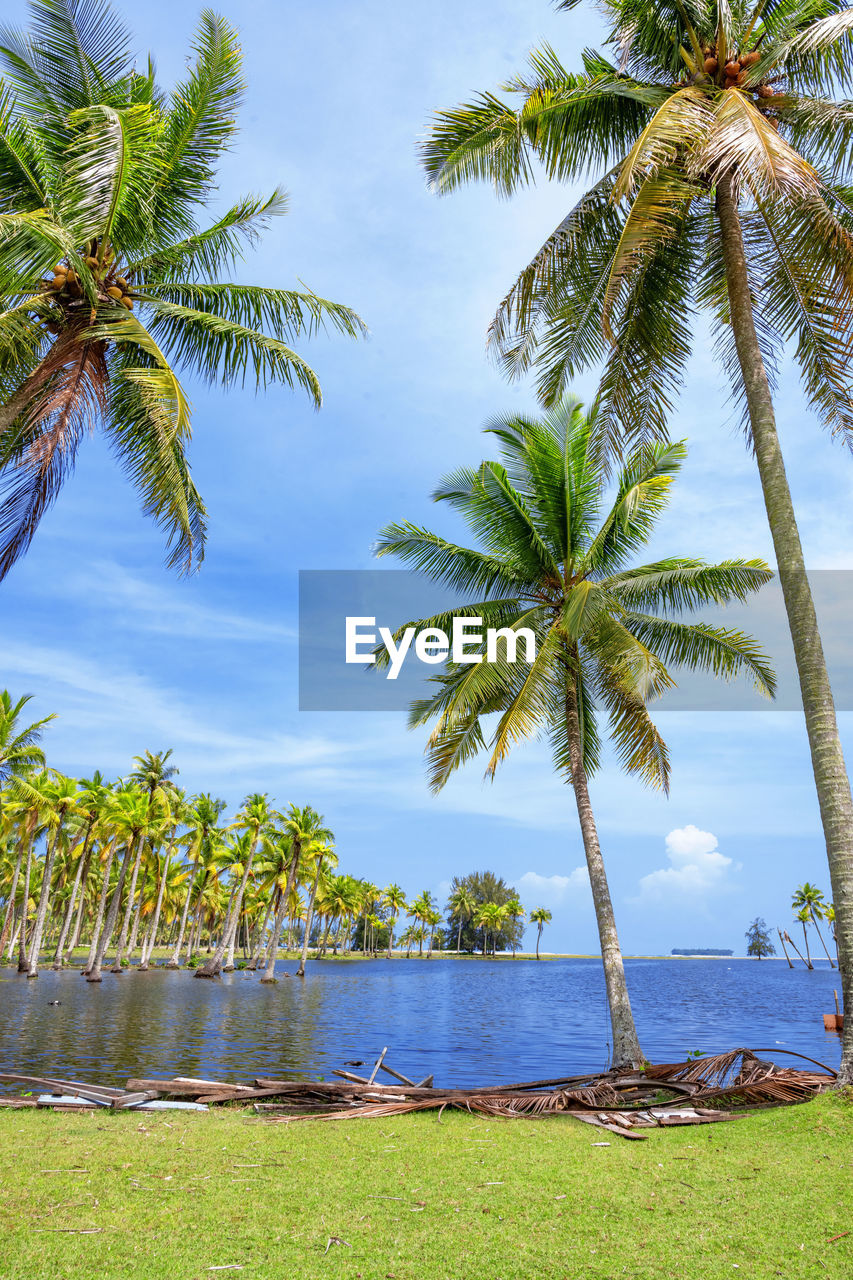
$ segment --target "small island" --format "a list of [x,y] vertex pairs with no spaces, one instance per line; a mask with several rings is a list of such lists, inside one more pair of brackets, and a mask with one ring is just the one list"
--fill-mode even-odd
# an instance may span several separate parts
[[708,956],[729,957],[733,955],[733,951],[729,949],[705,948],[695,948],[689,949],[673,948],[671,954],[674,956]]

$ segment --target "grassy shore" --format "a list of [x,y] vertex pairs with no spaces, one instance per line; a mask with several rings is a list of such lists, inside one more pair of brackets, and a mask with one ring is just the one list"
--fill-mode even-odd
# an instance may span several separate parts
[[761,1112],[733,1123],[656,1132],[643,1144],[612,1137],[567,1118],[538,1121],[491,1121],[449,1112],[369,1121],[269,1124],[242,1112],[219,1110],[196,1116],[0,1111],[4,1193],[0,1200],[0,1276],[8,1280],[193,1280],[232,1273],[253,1280],[329,1277],[333,1280],[643,1280],[728,1280],[732,1277],[841,1280],[853,1273],[851,1168],[853,1102],[829,1095],[804,1106]]

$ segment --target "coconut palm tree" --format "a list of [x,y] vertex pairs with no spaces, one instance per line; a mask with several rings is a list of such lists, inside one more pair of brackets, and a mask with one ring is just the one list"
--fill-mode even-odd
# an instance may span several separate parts
[[516,937],[516,929],[515,927],[524,916],[525,910],[517,896],[514,896],[505,904],[506,918],[510,920],[514,926],[512,931],[511,944],[512,957],[515,958],[517,946]]
[[[853,803],[818,626],[776,425],[773,397],[777,364],[787,344],[800,367],[810,405],[821,422],[843,440],[853,437],[849,319],[853,302],[853,202],[850,197],[853,118],[848,101],[835,100],[853,78],[853,11],[844,0],[754,0],[750,4],[700,0],[601,0],[614,59],[587,49],[580,73],[570,72],[550,47],[531,54],[529,69],[506,87],[521,99],[518,107],[491,93],[438,117],[422,151],[429,179],[440,192],[483,178],[505,195],[534,180],[538,162],[549,177],[566,183],[596,173],[596,181],[558,226],[504,298],[489,332],[495,349],[511,377],[535,368],[542,403],[554,404],[578,370],[604,361],[597,404],[600,445],[606,449],[664,434],[695,334],[694,311],[706,311],[756,459],[795,654],[838,920],[844,1000],[853,1005]],[[840,1082],[853,1083],[853,1021],[845,1030]],[[557,8],[573,10],[580,0],[562,0]]]
[[575,400],[566,399],[539,420],[513,416],[493,420],[487,431],[501,442],[503,463],[491,461],[448,475],[433,495],[457,511],[483,545],[471,549],[411,523],[390,525],[381,533],[376,554],[393,556],[478,601],[414,625],[451,630],[454,617],[476,618],[482,628],[529,630],[536,650],[511,654],[505,634],[488,661],[448,664],[434,695],[412,706],[411,725],[437,721],[428,744],[430,786],[440,791],[454,770],[487,746],[483,719],[499,714],[490,738],[487,774],[492,777],[515,744],[543,732],[550,737],[556,769],[574,789],[598,925],[613,1034],[614,1066],[639,1066],[642,1058],[631,1011],[613,909],[587,782],[600,763],[602,713],[622,766],[652,786],[668,789],[668,751],[646,708],[646,702],[674,684],[668,666],[707,671],[729,679],[744,673],[763,694],[771,694],[775,682],[767,661],[747,635],[681,619],[677,616],[705,604],[744,599],[772,576],[762,561],[735,560],[716,565],[675,557],[636,567],[631,561],[649,539],[686,453],[683,444],[647,444],[629,456],[616,478],[615,499],[602,521],[605,474],[594,449],[593,424]]
[[[249,845],[240,880],[233,895],[218,944],[212,955],[206,963],[195,971],[195,977],[210,978],[218,976],[229,948],[233,945],[239,921],[243,897],[257,850],[261,845],[265,846],[274,822],[280,816],[271,808],[267,794],[255,793],[246,797],[242,808],[233,826],[236,830],[244,832],[249,838]],[[229,961],[228,967],[233,968],[233,961]]]
[[[165,830],[167,838],[167,845],[161,864],[158,851],[152,846],[152,861],[155,872],[154,881],[156,888],[156,895],[153,907],[153,914],[147,938],[144,942],[137,972],[148,971],[150,957],[156,942],[156,937],[166,890],[173,868],[173,856],[178,828],[186,822],[189,812],[185,793],[180,788],[171,786],[166,797],[168,815],[165,821]],[[140,915],[142,912],[142,905],[140,901]]]
[[156,84],[153,61],[144,73],[136,71],[133,39],[105,0],[32,0],[29,32],[0,30],[0,183],[0,579],[26,550],[42,517],[72,469],[84,430],[98,426],[140,495],[144,509],[166,532],[169,565],[190,572],[204,556],[205,508],[192,480],[186,456],[192,414],[179,376],[184,373],[224,386],[279,383],[304,389],[318,407],[322,398],[316,374],[290,344],[325,327],[356,337],[364,325],[350,309],[304,292],[226,282],[230,269],[273,217],[286,211],[286,195],[278,188],[266,197],[245,197],[210,221],[205,208],[216,190],[216,169],[234,137],[244,85],[237,31],[208,9],[201,14],[187,71],[170,93]]
[[315,837],[308,846],[313,862],[311,885],[306,911],[304,932],[300,963],[295,976],[304,977],[315,905],[323,876],[328,876],[328,871],[337,866],[338,860],[333,844]]
[[79,790],[77,781],[57,773],[53,773],[49,791],[50,808],[47,815],[48,843],[42,877],[40,896],[29,949],[28,978],[37,978],[39,957],[52,887],[52,874],[54,861],[66,817],[72,811],[77,809],[79,802]]
[[537,924],[536,955],[536,959],[540,960],[539,947],[542,934],[545,924],[550,923],[552,916],[552,912],[548,909],[544,907],[537,907],[530,912],[529,916],[530,922]]
[[[44,753],[39,744],[43,728],[56,714],[50,715],[27,725],[21,722],[22,712],[33,695],[24,695],[14,702],[8,690],[4,689],[0,693],[0,830],[3,826],[4,791],[12,798],[30,772],[44,768]],[[11,923],[24,846],[19,843],[8,902],[0,937],[0,955],[2,953]]]
[[144,843],[149,835],[157,836],[163,831],[168,814],[164,794],[157,786],[150,792],[133,785],[126,785],[108,798],[106,822],[119,841],[124,840],[125,848],[116,883],[91,965],[87,965],[85,975],[88,982],[99,984],[102,980],[101,967],[116,926],[128,870],[131,870],[130,884],[125,899],[125,908],[112,969],[113,973],[120,973],[136,895],[136,890]]
[[[480,905],[477,909],[474,916],[474,922],[483,929],[484,938],[483,947],[483,955],[494,954],[496,939],[506,918],[506,913],[503,905],[493,902],[487,902]],[[491,947],[489,942],[491,936]]]
[[191,802],[187,814],[186,820],[189,826],[187,838],[191,852],[191,864],[176,942],[173,953],[166,965],[167,968],[180,968],[180,956],[183,945],[190,905],[194,890],[199,864],[205,853],[209,853],[212,833],[218,830],[218,822],[226,807],[225,800],[211,798],[210,793],[202,793]]
[[472,919],[476,909],[476,902],[469,890],[463,885],[458,885],[450,894],[447,905],[451,920],[455,918],[457,922],[457,943],[456,950],[458,955],[461,949],[461,937],[464,924]]
[[100,771],[96,770],[92,778],[80,780],[75,807],[82,827],[81,848],[63,922],[54,955],[53,967],[56,971],[63,967],[65,947],[79,893],[78,917],[83,905],[86,879],[89,869],[93,834],[109,789]]
[[404,890],[395,882],[383,889],[382,898],[383,905],[388,909],[389,917],[388,921],[389,935],[387,957],[392,958],[394,934],[400,912],[406,910],[407,904]]
[[792,906],[796,909],[806,907],[831,967],[835,969],[835,963],[829,953],[818,923],[820,918],[825,918],[826,902],[821,890],[807,881],[796,889],[792,899]]

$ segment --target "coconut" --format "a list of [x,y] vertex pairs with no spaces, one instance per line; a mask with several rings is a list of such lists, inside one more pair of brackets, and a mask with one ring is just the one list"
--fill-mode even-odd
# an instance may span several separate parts
[[761,56],[758,51],[753,51],[741,56],[740,61],[742,66],[751,66],[758,62]]
[[65,276],[58,276],[47,286],[52,290],[50,291],[59,292],[65,288],[66,282]]
[[108,296],[119,301],[122,297],[122,290],[115,286],[111,286],[107,291]]
[[763,84],[758,86],[757,92],[759,97],[767,99],[774,96],[774,91],[768,84]]
[[87,266],[93,271],[97,269],[100,265],[97,258],[93,256],[87,256],[84,260]]
[[705,58],[704,65],[705,72],[709,74],[713,74],[717,72],[719,65],[718,60],[714,57],[709,55]]
[[729,77],[727,77],[724,82],[724,89],[728,90],[736,86],[736,80]]
[[739,61],[734,60],[727,62],[724,69],[727,76],[733,79],[737,76],[741,69],[741,65]]
[[120,300],[122,304],[129,310],[133,310],[133,302],[131,298],[126,296],[122,296]]
[[126,291],[129,287],[128,281],[124,278],[120,277],[116,277],[115,283],[123,290]]
[[73,285],[77,283],[78,278],[75,272],[70,268],[67,273],[66,279],[67,285]]
[[736,84],[741,85],[745,83],[748,77],[746,71],[741,71],[736,78]]

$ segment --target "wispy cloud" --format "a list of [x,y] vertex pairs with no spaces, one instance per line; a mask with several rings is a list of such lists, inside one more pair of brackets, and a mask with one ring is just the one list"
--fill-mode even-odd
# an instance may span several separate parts
[[546,877],[531,870],[513,880],[525,900],[532,905],[561,905],[570,897],[575,897],[581,893],[589,894],[589,879],[586,867],[578,866],[567,876],[555,874]]

